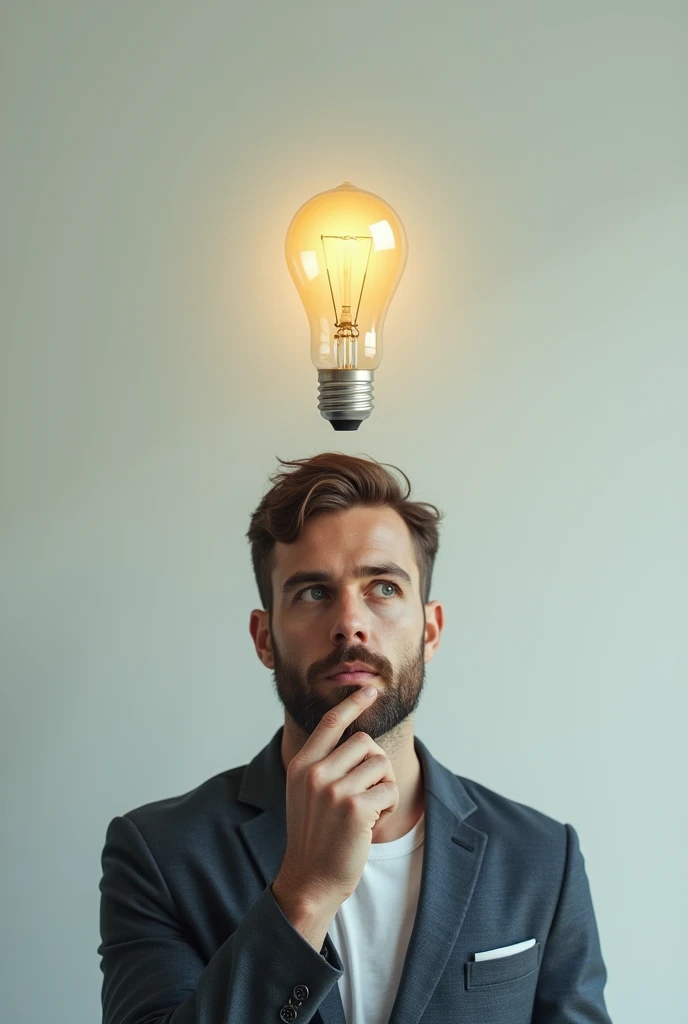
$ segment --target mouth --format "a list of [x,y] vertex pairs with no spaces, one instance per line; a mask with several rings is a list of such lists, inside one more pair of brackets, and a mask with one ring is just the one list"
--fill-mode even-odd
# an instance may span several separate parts
[[377,673],[370,671],[354,670],[356,671],[346,671],[338,673],[334,675],[325,677],[329,681],[338,685],[357,683],[363,685],[378,677]]

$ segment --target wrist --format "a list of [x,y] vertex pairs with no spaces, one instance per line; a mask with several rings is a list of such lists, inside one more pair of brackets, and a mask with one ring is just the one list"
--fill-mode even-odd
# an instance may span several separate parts
[[272,884],[271,889],[276,902],[292,925],[317,951],[321,952],[328,929],[335,916],[337,908],[296,887],[290,885],[278,876]]
[[290,912],[302,918],[324,919],[329,913],[328,923],[335,915],[336,907],[330,912],[330,902],[301,885],[293,883],[284,876],[278,875],[272,884],[273,894],[283,908],[288,908]]

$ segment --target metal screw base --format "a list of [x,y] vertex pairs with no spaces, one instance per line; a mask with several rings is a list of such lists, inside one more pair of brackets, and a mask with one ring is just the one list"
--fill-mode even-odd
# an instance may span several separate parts
[[373,408],[373,387],[374,371],[358,369],[318,370],[319,392],[319,408],[322,416],[330,422],[335,430],[357,430],[360,422],[370,416]]

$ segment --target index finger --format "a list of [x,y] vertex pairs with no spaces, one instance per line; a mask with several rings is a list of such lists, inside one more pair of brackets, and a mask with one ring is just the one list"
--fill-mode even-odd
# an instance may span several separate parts
[[298,756],[301,763],[310,764],[321,760],[334,750],[347,725],[354,721],[365,707],[370,706],[377,696],[378,691],[373,685],[361,688],[327,711],[300,750]]

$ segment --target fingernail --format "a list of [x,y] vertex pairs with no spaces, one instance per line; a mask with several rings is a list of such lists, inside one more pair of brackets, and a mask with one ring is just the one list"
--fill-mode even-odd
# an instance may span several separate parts
[[377,692],[376,688],[371,685],[363,688],[362,692],[364,696],[369,698],[376,694]]

